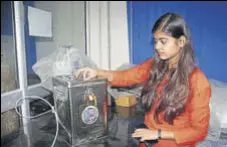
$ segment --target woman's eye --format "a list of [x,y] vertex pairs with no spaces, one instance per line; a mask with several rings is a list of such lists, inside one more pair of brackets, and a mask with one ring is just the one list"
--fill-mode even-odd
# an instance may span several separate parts
[[165,45],[167,42],[167,40],[160,40],[163,45]]

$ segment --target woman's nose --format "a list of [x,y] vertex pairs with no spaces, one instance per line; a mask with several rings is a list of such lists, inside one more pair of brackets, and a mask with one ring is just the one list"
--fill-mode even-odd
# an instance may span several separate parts
[[160,51],[162,47],[158,42],[155,46],[155,49],[158,51]]

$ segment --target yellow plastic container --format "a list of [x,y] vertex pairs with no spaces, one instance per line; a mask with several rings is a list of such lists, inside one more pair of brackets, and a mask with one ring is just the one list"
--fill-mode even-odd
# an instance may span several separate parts
[[136,95],[121,95],[123,96],[118,96],[115,101],[117,106],[128,107],[130,107],[136,105]]

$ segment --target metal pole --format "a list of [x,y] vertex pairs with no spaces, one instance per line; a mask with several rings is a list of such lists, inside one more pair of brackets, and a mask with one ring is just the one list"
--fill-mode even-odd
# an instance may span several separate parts
[[[14,7],[15,25],[15,30],[16,42],[17,58],[18,68],[19,82],[19,86],[22,92],[22,98],[26,98],[24,97],[27,96],[28,92],[27,77],[26,55],[25,48],[25,41],[24,22],[25,24],[24,8],[23,1],[14,1]],[[27,101],[23,101],[23,104],[21,105],[22,115],[30,117],[29,107],[29,103]],[[25,118],[22,118],[24,132],[27,136],[29,139],[29,132],[27,124],[28,124],[29,120]]]
[[90,1],[85,1],[85,26],[86,32],[85,37],[86,35],[85,40],[86,47],[85,50],[86,51],[85,54],[90,57],[91,57],[90,44]]

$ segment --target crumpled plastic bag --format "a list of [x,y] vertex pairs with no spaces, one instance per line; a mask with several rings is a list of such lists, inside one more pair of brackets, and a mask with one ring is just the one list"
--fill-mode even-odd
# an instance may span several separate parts
[[212,79],[209,79],[211,85],[212,95],[210,101],[210,111],[211,115],[210,117],[208,134],[207,139],[210,140],[214,140],[219,138],[220,136],[221,131],[222,133],[223,128],[227,128],[227,83],[224,83],[220,81]]
[[41,81],[41,85],[47,89],[52,91],[53,86],[52,85],[52,77],[63,75],[73,75],[75,71],[81,68],[86,67],[97,68],[96,64],[79,49],[75,48],[71,46],[62,46],[54,52],[42,58],[35,63],[32,68],[35,73],[40,77]]

